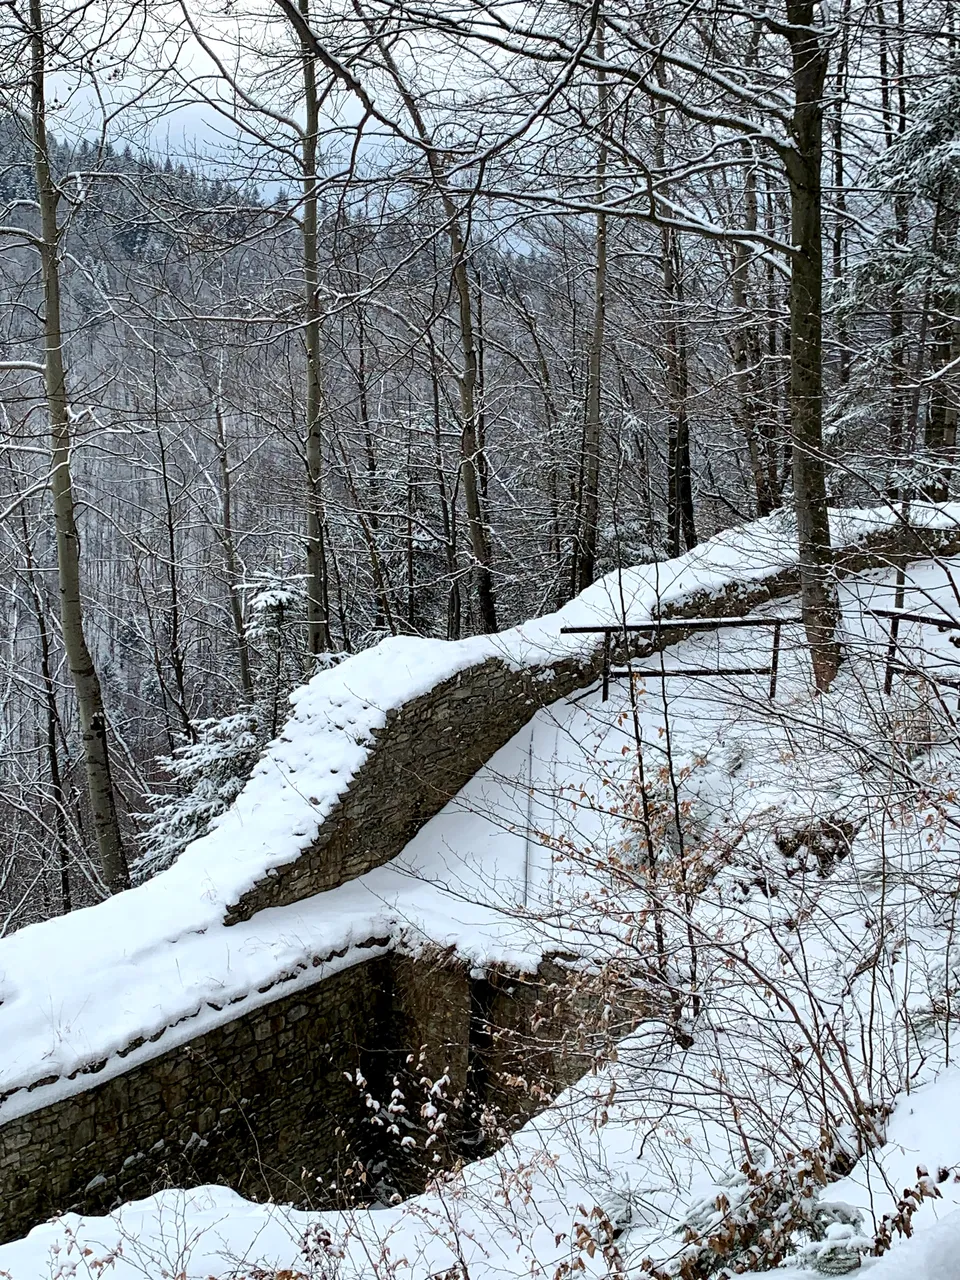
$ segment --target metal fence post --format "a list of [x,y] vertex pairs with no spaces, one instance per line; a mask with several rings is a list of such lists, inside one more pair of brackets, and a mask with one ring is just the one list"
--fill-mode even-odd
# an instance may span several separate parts
[[895,658],[897,653],[900,618],[894,615],[891,619],[883,690],[884,695],[889,695],[892,690]]
[[781,624],[778,620],[774,627],[772,649],[769,692],[769,697],[772,702],[775,698],[777,687],[779,660],[780,654]]

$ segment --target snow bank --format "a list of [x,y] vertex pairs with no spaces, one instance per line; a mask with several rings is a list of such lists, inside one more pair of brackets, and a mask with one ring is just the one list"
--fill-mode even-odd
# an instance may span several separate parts
[[[893,1197],[917,1182],[917,1165],[923,1165],[937,1181],[942,1198],[924,1200],[912,1221],[914,1235],[908,1238],[895,1235],[889,1252],[878,1259],[866,1258],[857,1275],[868,1275],[871,1280],[960,1280],[960,1185],[956,1176],[960,1167],[960,1068],[945,1068],[935,1079],[900,1099],[887,1125],[886,1144],[860,1161],[849,1176],[829,1186],[829,1198],[858,1208],[868,1229],[874,1229],[883,1214],[891,1211]],[[811,1280],[812,1271],[789,1268],[777,1272],[781,1280]]]
[[[515,1280],[553,1276],[560,1267],[581,1263],[585,1280],[611,1274],[599,1250],[593,1257],[576,1246],[579,1225],[590,1226],[595,1205],[628,1228],[620,1241],[628,1275],[639,1275],[630,1253],[631,1220],[639,1226],[656,1205],[630,1191],[645,1175],[634,1128],[614,1122],[596,1134],[585,1120],[605,1084],[602,1077],[586,1089],[576,1086],[521,1131],[502,1153],[467,1167],[461,1179],[391,1209],[316,1214],[276,1204],[254,1204],[222,1186],[164,1191],[99,1218],[68,1214],[0,1247],[0,1274],[12,1280],[49,1280],[50,1276],[128,1280],[167,1275],[186,1280],[306,1273],[301,1244],[308,1232],[326,1231],[342,1257],[318,1274],[334,1274],[341,1280],[426,1280],[461,1265],[474,1280]],[[960,1160],[960,1071],[953,1069],[901,1100],[890,1120],[888,1144],[829,1189],[829,1198],[862,1209],[866,1225],[892,1207],[891,1193],[913,1183],[917,1162],[954,1169]],[[951,1178],[942,1183],[943,1199],[924,1202],[914,1220],[915,1236],[897,1239],[882,1259],[865,1258],[857,1275],[877,1280],[956,1280],[960,1274],[960,1188]],[[782,1280],[813,1280],[814,1271],[786,1266],[774,1273]]]
[[[319,827],[366,758],[386,714],[460,671],[493,658],[532,669],[592,650],[597,637],[560,634],[564,626],[641,621],[692,596],[767,577],[796,564],[790,521],[781,514],[719,535],[678,559],[610,574],[558,612],[500,634],[453,643],[405,637],[393,638],[318,675],[292,698],[294,710],[279,739],[271,744],[238,800],[209,833],[187,848],[173,867],[148,883],[81,912],[26,928],[0,941],[0,1124],[135,1066],[237,1015],[229,1002],[245,997],[244,1010],[292,991],[372,954],[357,947],[375,937],[393,938],[417,919],[426,937],[433,929],[482,958],[534,965],[534,950],[511,940],[510,928],[493,906],[465,906],[461,895],[432,898],[400,868],[388,867],[306,902],[262,912],[249,921],[225,928],[224,910],[274,867],[291,862],[315,840]],[[892,527],[898,517],[888,509],[833,512],[835,543],[848,546]],[[960,526],[960,504],[913,512],[912,520],[933,529]],[[260,989],[287,978],[277,993]],[[116,1056],[134,1041],[144,1042],[123,1057]],[[515,758],[505,769],[523,767]]]

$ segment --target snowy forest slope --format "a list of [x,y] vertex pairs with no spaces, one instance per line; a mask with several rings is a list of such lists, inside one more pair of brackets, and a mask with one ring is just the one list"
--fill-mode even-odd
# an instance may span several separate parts
[[[452,642],[398,636],[319,674],[293,697],[294,711],[232,807],[167,870],[129,892],[68,916],[22,929],[0,942],[0,1120],[31,1110],[116,1071],[122,1071],[237,1014],[236,998],[264,999],[258,990],[296,972],[295,982],[312,982],[359,957],[355,945],[393,932],[405,911],[385,908],[379,876],[225,927],[225,913],[252,885],[314,844],[318,830],[365,761],[388,714],[464,668],[480,666],[491,658],[535,672],[567,658],[595,654],[602,642],[599,636],[562,633],[563,626],[641,623],[692,600],[721,599],[791,569],[797,556],[779,515],[720,535],[678,559],[610,574],[556,613],[499,634]],[[836,512],[836,543],[854,551],[897,526],[889,511]],[[913,516],[921,540],[953,537],[959,511],[948,505],[918,509]],[[537,951],[501,943],[503,958],[528,965]],[[347,954],[318,968],[303,962],[339,951]],[[143,1038],[148,1041],[119,1060],[116,1052]],[[28,1092],[27,1087],[53,1074],[59,1080]],[[102,1064],[93,1078],[81,1072],[92,1064]],[[414,885],[403,898],[418,896]]]
[[[918,1241],[875,1264],[878,1276],[947,1277],[956,1217],[926,1235],[926,1228],[956,1207],[958,1076],[951,1064],[955,916],[952,891],[959,857],[953,717],[929,681],[958,668],[949,634],[905,625],[900,651],[911,670],[884,696],[885,624],[870,613],[895,599],[894,576],[878,570],[844,586],[844,629],[850,655],[838,686],[826,698],[810,699],[807,652],[800,636],[787,636],[776,706],[770,705],[765,678],[641,679],[543,710],[412,843],[398,864],[316,901],[338,920],[363,888],[400,924],[405,945],[454,944],[480,966],[503,957],[522,965],[553,946],[592,960],[583,978],[621,1003],[625,990],[644,990],[651,1012],[608,1059],[493,1156],[398,1208],[320,1216],[248,1204],[221,1188],[168,1193],[106,1219],[38,1228],[27,1241],[0,1248],[0,1264],[18,1280],[46,1274],[52,1246],[83,1267],[81,1248],[118,1271],[173,1263],[188,1277],[292,1269],[319,1276],[333,1255],[340,1275],[428,1276],[458,1264],[480,1277],[550,1274],[571,1263],[588,1274],[710,1275],[718,1263],[765,1269],[775,1257],[835,1273],[916,1227]],[[666,670],[759,661],[770,638],[757,628],[689,639],[665,656]],[[909,572],[901,607],[934,617],[956,617],[958,564],[948,560],[919,564]],[[647,837],[635,819],[638,784],[648,797],[656,876],[649,873]],[[648,771],[638,783],[637,739]]]
[[[473,1147],[502,1154],[452,1171],[404,1206],[391,1176],[390,1140],[426,1175],[443,1165],[431,1143],[468,1096],[415,1054],[382,1099],[351,1077],[382,1153],[326,1190],[382,1207],[306,1220],[213,1191],[166,1196],[83,1228],[115,1238],[78,1253],[67,1221],[9,1249],[29,1274],[50,1242],[57,1277],[114,1267],[181,1278],[209,1256],[197,1234],[219,1212],[243,1257],[208,1264],[233,1280],[325,1280],[593,1275],[705,1280],[779,1268],[895,1273],[900,1240],[953,1204],[957,1162],[950,1125],[955,1091],[958,732],[956,485],[960,384],[960,34],[954,0],[658,0],[327,0],[6,0],[0,15],[0,1116],[6,1185],[45,1177],[29,1108],[123,1094],[63,1095],[227,1016],[221,992],[254,1004],[350,964],[374,929],[385,1003],[411,951],[451,946],[481,986],[496,959],[527,969],[555,948],[571,990],[560,1030],[538,1017],[528,1060],[504,1073],[538,1119],[511,1141],[512,1109],[472,1113]],[[518,738],[522,710],[489,741],[476,731],[434,804],[409,804],[409,777],[384,772],[383,844],[322,874],[324,820],[345,818],[412,695],[515,669],[564,679],[504,683],[540,709]],[[660,662],[593,689],[598,649],[562,623],[636,618],[737,581],[756,605],[766,582],[795,590],[786,626],[691,636]],[[599,1012],[605,1049],[579,1084],[557,1100],[536,1053],[584,1055],[595,1046],[585,1009]],[[948,1273],[954,1223],[901,1255],[933,1278]],[[460,1045],[497,1038],[469,995]],[[865,533],[888,545],[883,564],[843,551]],[[114,1250],[125,1217],[139,1237]]]

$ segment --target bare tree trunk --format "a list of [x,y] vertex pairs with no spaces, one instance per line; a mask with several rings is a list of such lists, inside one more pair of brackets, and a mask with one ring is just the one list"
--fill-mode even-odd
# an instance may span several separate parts
[[68,838],[66,793],[63,784],[58,744],[61,728],[54,681],[49,632],[46,614],[37,579],[37,573],[24,504],[21,508],[21,534],[23,543],[26,579],[37,625],[40,650],[40,671],[43,690],[45,717],[45,750],[54,810],[54,828],[56,832],[61,914],[67,914],[73,909],[69,867],[70,846]]
[[[305,460],[307,476],[306,587],[307,593],[307,647],[311,665],[316,656],[333,648],[329,619],[329,588],[324,536],[324,515],[322,485],[323,449],[321,426],[322,408],[322,389],[320,371],[321,317],[319,287],[317,161],[319,112],[314,51],[309,43],[301,38],[301,52],[305,121],[301,153],[302,179],[302,228],[304,287],[304,338],[306,350]],[[298,0],[300,12],[305,22],[309,22],[309,0]]]
[[[667,225],[661,228],[661,254],[666,316],[665,333],[665,368],[669,419],[667,447],[667,504],[668,548],[670,556],[678,556],[684,544],[690,550],[696,543],[689,444],[688,395],[688,359],[681,310],[683,298],[679,246],[676,235]],[[664,172],[667,164],[667,112],[661,103],[656,112],[655,157],[658,170]],[[662,90],[667,84],[667,70],[659,59],[654,70],[658,83]]]
[[[371,551],[372,563],[379,564],[380,558],[377,543],[380,499],[378,470],[370,417],[367,378],[366,329],[362,307],[358,309],[357,324],[358,357],[357,370],[358,399],[367,473],[367,494],[366,503],[370,514],[359,513]],[[386,592],[386,579],[376,593],[376,614],[373,627],[378,630],[387,619],[392,633],[394,629],[390,614],[390,604]],[[359,255],[357,255],[356,268],[356,278],[358,288],[361,277]],[[344,466],[349,465],[344,456]]]
[[416,574],[414,537],[416,504],[416,472],[413,454],[413,432],[408,435],[408,445],[406,459],[405,549],[406,603],[406,630],[413,635],[417,632],[416,617]]
[[[890,306],[890,403],[888,425],[888,447],[892,469],[909,452],[911,444],[908,431],[909,399],[906,390],[908,374],[904,283],[894,281]],[[885,145],[888,152],[907,127],[906,81],[904,49],[905,14],[903,0],[897,0],[897,40],[893,74],[890,69],[889,48],[890,37],[883,4],[881,0],[877,5],[877,18],[879,37],[880,88]],[[899,191],[894,195],[894,214],[897,245],[902,248],[908,241],[910,201],[906,193]],[[887,484],[888,496],[895,499],[900,496],[899,479],[891,476]],[[897,102],[895,110],[892,95],[896,86]]]
[[667,466],[668,476],[668,544],[670,556],[678,556],[682,549],[692,549],[696,542],[689,441],[689,422],[687,405],[689,377],[686,338],[681,313],[683,294],[677,237],[666,227],[662,232],[663,274],[667,305],[666,341],[665,346],[668,398],[670,413]]
[[444,537],[444,550],[448,582],[447,611],[447,639],[456,640],[461,638],[462,620],[462,605],[457,558],[457,530],[455,496],[448,496],[443,460],[440,376],[437,367],[437,356],[431,340],[430,351],[430,360],[434,445],[434,464]]
[[787,0],[787,15],[791,30],[795,103],[792,125],[792,146],[786,153],[791,205],[791,244],[790,314],[791,318],[790,377],[793,487],[798,533],[802,615],[810,648],[816,686],[821,692],[829,688],[839,668],[840,654],[836,633],[839,618],[828,513],[822,424],[823,406],[821,164],[823,129],[823,89],[828,59],[815,26],[815,0]]
[[[933,298],[932,347],[932,372],[941,371],[941,376],[934,379],[931,387],[930,400],[924,435],[924,444],[930,474],[923,487],[923,496],[932,501],[942,502],[948,498],[957,440],[957,406],[954,392],[942,371],[950,367],[958,355],[958,327],[956,319],[957,292],[948,285],[937,289]],[[960,220],[950,201],[941,194],[936,213],[933,249],[935,255],[952,261],[956,248]]]
[[[834,80],[834,99],[832,129],[834,223],[832,241],[832,274],[835,285],[840,285],[847,275],[846,227],[847,217],[843,107],[848,95],[849,33],[849,16],[850,0],[842,0],[840,17],[841,39]],[[837,323],[836,338],[839,349],[839,381],[842,387],[849,383],[851,366],[850,335],[842,311]]]
[[221,506],[219,538],[223,552],[226,572],[229,606],[236,644],[241,691],[246,702],[253,702],[254,688],[249,655],[249,645],[240,594],[240,586],[242,577],[233,528],[232,476],[222,408],[218,396],[214,405],[217,449],[220,475],[220,500]]
[[491,566],[492,556],[481,492],[481,475],[484,467],[480,434],[482,427],[478,403],[480,369],[474,327],[473,305],[464,235],[458,210],[448,188],[443,168],[418,106],[407,88],[391,55],[380,40],[380,51],[424,149],[432,180],[438,192],[446,221],[445,228],[451,251],[452,278],[457,300],[458,323],[462,354],[462,366],[457,381],[461,412],[461,476],[466,510],[468,535],[473,558],[481,632],[492,633],[499,630]]
[[[463,364],[457,379],[462,418],[460,469],[478,599],[481,630],[490,633],[498,629],[491,565],[492,557],[488,530],[482,506],[478,474],[480,443],[478,432],[478,360],[474,332],[473,307],[466,252],[466,239],[461,223],[461,217],[447,181],[440,149],[436,147],[417,103],[404,80],[385,40],[357,5],[354,9],[378,48],[384,66],[395,85],[418,138],[434,186],[438,194],[445,219],[444,229],[450,247],[452,281],[457,300],[457,312]],[[297,8],[291,0],[275,0],[298,34],[301,42],[306,77],[314,86],[314,93],[307,93],[307,139],[312,137],[315,154],[317,121],[314,58],[322,54],[322,47],[310,28],[308,0],[300,0]],[[358,83],[347,73],[349,83],[358,88]],[[312,187],[315,202],[315,172]],[[342,77],[343,69],[338,67],[337,74]],[[368,102],[361,89],[361,100]]]
[[[191,742],[196,742],[196,732],[191,721],[186,686],[186,673],[181,636],[182,628],[175,516],[170,483],[164,435],[159,422],[159,412],[155,397],[154,409],[161,481],[164,498],[164,518],[166,541],[167,576],[170,592],[170,602],[166,614],[170,666],[173,674],[174,689],[172,699],[180,718],[182,730]],[[169,688],[164,681],[164,693],[169,697]],[[154,364],[154,377],[156,380],[156,368]]]
[[[737,318],[733,342],[733,351],[738,403],[737,414],[747,447],[755,494],[757,515],[764,518],[779,506],[779,495],[776,483],[776,461],[773,450],[771,433],[767,427],[773,416],[764,410],[760,393],[762,356],[759,335],[749,285],[749,251],[745,242],[738,241],[735,247],[731,283],[733,303]],[[748,230],[757,230],[757,202],[755,174],[751,171],[746,174],[744,196]]]
[[31,96],[31,122],[34,165],[41,224],[39,244],[44,296],[45,386],[51,433],[51,492],[54,506],[62,634],[80,714],[87,788],[104,881],[112,893],[129,887],[129,873],[124,851],[111,772],[107,725],[99,678],[85,637],[80,578],[80,551],[72,487],[70,415],[63,356],[59,267],[58,193],[50,172],[46,122],[44,28],[40,0],[30,0]]
[[469,538],[474,561],[481,630],[486,633],[496,632],[498,628],[495,598],[491,569],[492,559],[488,530],[482,505],[478,478],[480,451],[477,408],[477,384],[478,368],[476,348],[474,344],[471,299],[465,256],[465,244],[461,236],[458,223],[453,222],[448,229],[452,247],[454,279],[458,297],[461,339],[463,350],[463,370],[458,380],[462,419],[461,468]]
[[362,497],[358,490],[350,468],[350,462],[341,444],[340,454],[345,482],[354,504],[357,517],[367,548],[378,601],[378,610],[382,612],[382,619],[392,635],[398,635],[398,629],[391,606],[387,580],[377,542],[365,511]]
[[[518,291],[513,303],[521,316],[535,354],[533,368],[543,407],[544,437],[547,447],[547,464],[546,487],[549,503],[547,554],[555,586],[553,597],[555,608],[559,609],[569,600],[572,590],[576,589],[576,569],[571,570],[568,560],[568,548],[571,542],[566,497],[567,481],[570,469],[569,458],[564,456],[562,445],[561,416],[555,403],[550,368],[534,314]],[[572,552],[576,553],[576,539],[574,535]]]
[[420,110],[384,41],[377,39],[381,57],[398,91],[423,149],[430,175],[439,196],[445,219],[445,231],[450,246],[452,279],[457,301],[458,324],[462,355],[462,366],[457,381],[461,412],[461,475],[467,519],[467,528],[473,559],[481,630],[485,633],[497,632],[498,622],[492,572],[492,552],[482,499],[481,478],[485,465],[482,448],[480,406],[480,369],[474,322],[474,311],[464,232],[459,211],[449,189],[443,165]]
[[[601,388],[606,312],[607,260],[607,215],[601,211],[596,214],[595,234],[594,295],[593,322],[589,348],[577,531],[577,545],[575,549],[575,591],[582,591],[592,583],[595,575],[598,536],[601,447]],[[596,165],[597,203],[601,207],[606,197],[607,144],[606,138],[609,91],[604,70],[597,71],[597,105],[602,127]],[[603,60],[605,44],[603,18],[599,15],[597,21],[596,47],[598,60]]]
[[[764,396],[764,413],[760,424],[770,459],[770,486],[778,496],[778,507],[792,470],[792,436],[790,430],[788,346],[788,331],[781,318],[783,288],[773,261],[768,258],[765,273],[766,340],[763,346],[765,359]],[[764,226],[767,235],[776,236],[787,217],[778,218],[778,202],[769,177],[764,184]]]

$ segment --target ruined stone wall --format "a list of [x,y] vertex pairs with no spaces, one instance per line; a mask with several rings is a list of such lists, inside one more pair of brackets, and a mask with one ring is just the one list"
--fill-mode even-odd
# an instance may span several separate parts
[[[494,1039],[487,1022],[478,1033],[476,988],[488,980],[472,978],[465,963],[381,954],[242,1016],[118,1076],[0,1126],[0,1242],[15,1238],[57,1212],[104,1213],[123,1201],[144,1197],[164,1187],[224,1183],[249,1198],[320,1206],[420,1189],[437,1153],[447,1167],[473,1150],[463,1144],[476,1114],[489,1100],[476,1090],[506,1073],[503,1047],[486,1063]],[[365,1092],[387,1104],[395,1079],[402,1080],[417,1146],[409,1152],[371,1122]],[[520,1029],[527,1044],[535,1034],[538,979],[519,979],[510,998],[508,977],[500,976],[503,991],[496,1014],[511,1035]],[[450,1121],[424,1161],[425,1129],[418,1116],[425,1094],[421,1078],[435,1079],[447,1071]],[[543,1104],[547,1094],[518,1089],[511,1119],[525,1119]],[[549,1080],[568,1082],[581,1068],[563,1057],[558,1041],[549,1064]],[[358,1069],[366,1086],[355,1083]]]
[[[591,683],[602,667],[599,645],[594,653],[529,670],[516,670],[494,657],[437,684],[433,689],[388,714],[367,757],[336,807],[326,816],[317,840],[292,863],[273,869],[227,912],[227,924],[247,919],[263,908],[290,904],[339,885],[393,859],[428,820],[441,810],[498,749],[507,743],[540,708]],[[696,592],[678,605],[664,608],[664,617],[731,616],[798,591],[798,572],[793,567],[759,581],[731,582],[719,593]],[[837,559],[841,574],[890,565],[900,555],[952,554],[960,549],[960,531],[914,533],[905,539],[900,531],[885,532],[854,547],[842,548]],[[635,653],[640,657],[685,638],[681,631],[672,631],[655,644],[638,643]]]
[[[590,995],[575,989],[573,1003],[557,995],[570,984],[562,965],[545,966],[535,981],[500,972],[473,979],[462,963],[435,964],[380,954],[295,994],[283,994],[255,1011],[239,1007],[237,1019],[107,1081],[91,1073],[85,1091],[0,1125],[0,1241],[15,1238],[52,1213],[72,1209],[93,1214],[166,1186],[220,1181],[248,1196],[324,1204],[332,1181],[349,1190],[349,1165],[379,1163],[404,1191],[422,1174],[414,1161],[398,1162],[369,1125],[360,1092],[344,1075],[361,1070],[375,1095],[387,1100],[396,1074],[415,1093],[421,1046],[425,1076],[449,1070],[452,1092],[468,1097],[442,1146],[445,1160],[486,1149],[481,1113],[494,1103],[508,1125],[517,1124],[588,1066],[597,1044],[587,1031]],[[390,859],[539,708],[587,684],[599,672],[600,655],[521,673],[494,659],[463,672],[392,714],[340,804],[328,817],[312,849],[256,886],[239,902],[227,922],[319,893]],[[689,597],[668,617],[729,616],[797,591],[795,569],[756,583],[731,583],[723,593]],[[905,551],[902,539],[887,534],[843,553],[841,571],[859,571],[888,564]],[[960,550],[960,533],[917,536],[906,550],[914,557]],[[654,651],[643,643],[637,656]]]
[[378,1047],[391,996],[389,958],[378,957],[339,973],[305,991],[282,998],[127,1072],[0,1126],[0,1240],[14,1238],[57,1211],[104,1212],[121,1201],[146,1196],[164,1186],[223,1182],[251,1198],[316,1199],[342,1160],[358,1109],[356,1088],[343,1077]]
[[378,733],[365,762],[338,805],[325,817],[318,840],[289,865],[274,869],[228,912],[227,924],[246,919],[266,907],[289,904],[337,886],[391,860],[432,816],[445,806],[489,758],[543,706],[591,681],[598,668],[598,662],[565,661],[543,672],[516,671],[502,661],[490,659],[441,682],[425,694],[387,713],[386,724]]

